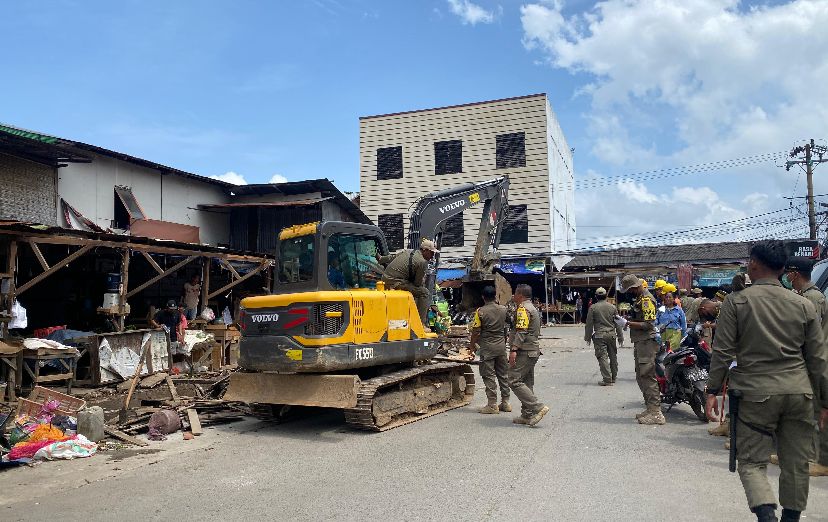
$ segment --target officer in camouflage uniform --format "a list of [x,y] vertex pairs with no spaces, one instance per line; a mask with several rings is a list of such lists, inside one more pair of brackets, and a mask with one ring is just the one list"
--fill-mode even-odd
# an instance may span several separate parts
[[423,326],[427,328],[427,313],[432,292],[426,286],[426,277],[429,261],[439,252],[432,240],[422,240],[419,250],[406,249],[394,254],[379,258],[379,263],[385,267],[382,279],[388,290],[404,290],[409,292],[413,295]]
[[586,320],[584,340],[589,344],[594,341],[595,355],[598,361],[602,379],[601,386],[612,386],[616,381],[618,371],[616,338],[619,329],[615,321],[617,312],[615,306],[606,301],[607,291],[602,287],[596,290],[595,295],[597,302],[589,309]]
[[514,423],[534,426],[548,413],[549,407],[540,402],[533,392],[534,380],[534,369],[540,354],[539,342],[540,330],[540,314],[531,302],[532,296],[532,288],[524,283],[517,286],[512,300],[517,304],[515,323],[515,331],[511,344],[509,359],[510,368],[509,373],[510,386],[512,391],[522,404],[521,415],[513,419]]
[[[739,475],[751,510],[760,521],[776,521],[776,499],[767,478],[767,467],[774,443],[778,452],[780,469],[779,494],[783,521],[799,520],[800,513],[806,509],[808,496],[808,460],[812,456],[815,425],[813,383],[823,376],[828,358],[822,326],[813,305],[805,298],[785,289],[778,280],[786,265],[786,251],[782,240],[757,242],[751,249],[748,270],[753,285],[728,297],[721,306],[711,362],[707,403],[708,417],[715,418],[719,411],[716,399],[732,362],[738,362],[730,371],[729,389],[742,393],[737,415],[731,419],[736,429],[735,445]],[[828,397],[822,397],[822,413],[828,418]]]
[[630,274],[621,279],[621,291],[625,293],[632,293],[635,297],[631,312],[631,319],[625,323],[630,328],[630,336],[634,346],[634,351],[636,379],[643,396],[646,407],[644,411],[636,415],[638,423],[648,425],[662,425],[667,422],[661,410],[661,398],[660,391],[656,377],[656,358],[659,348],[656,338],[656,332],[654,324],[656,317],[656,306],[654,297],[643,287],[640,279],[634,275]]
[[[824,295],[811,281],[811,277],[814,261],[806,258],[790,258],[786,267],[787,277],[794,289],[813,304],[820,319],[824,335],[828,336],[828,304]],[[828,426],[818,432],[815,443],[816,451],[815,463],[810,464],[810,476],[828,476]],[[824,374],[819,383],[814,384],[815,400],[815,415],[818,422],[821,414],[820,401],[828,392],[828,377]]]
[[698,310],[700,305],[704,300],[702,289],[694,288],[691,291],[693,298],[688,307],[685,311],[688,327],[695,326],[695,324],[699,322],[699,317]]
[[[471,326],[470,350],[475,353],[479,345],[480,359],[479,372],[485,387],[488,404],[478,411],[483,414],[497,414],[501,411],[510,413],[512,409],[508,401],[510,394],[508,375],[507,339],[508,331],[507,325],[508,319],[506,307],[495,302],[496,292],[494,286],[485,286],[482,291],[482,297],[485,304],[476,310]],[[497,401],[497,390],[499,384],[501,400],[499,407]]]

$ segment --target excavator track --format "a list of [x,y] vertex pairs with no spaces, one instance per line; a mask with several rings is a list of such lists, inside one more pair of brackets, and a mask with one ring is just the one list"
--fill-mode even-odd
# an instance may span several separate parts
[[[473,398],[475,382],[474,374],[471,365],[458,362],[441,362],[421,365],[362,381],[358,393],[357,407],[344,410],[347,424],[357,429],[378,432],[384,431],[440,413],[469,404]],[[434,391],[434,397],[438,402],[422,404],[429,401],[428,390]],[[396,407],[383,411],[383,402],[389,403]],[[445,386],[451,386],[450,390],[439,390]]]

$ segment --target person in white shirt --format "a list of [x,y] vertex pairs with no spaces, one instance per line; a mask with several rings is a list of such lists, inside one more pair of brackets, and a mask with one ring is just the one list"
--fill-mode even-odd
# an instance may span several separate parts
[[201,292],[201,283],[199,275],[194,275],[189,282],[184,284],[183,293],[183,299],[185,306],[185,315],[187,320],[192,320],[196,318],[198,310],[199,300]]

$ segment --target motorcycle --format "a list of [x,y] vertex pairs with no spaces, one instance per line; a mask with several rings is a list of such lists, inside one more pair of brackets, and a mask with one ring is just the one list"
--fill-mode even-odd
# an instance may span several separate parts
[[705,414],[705,397],[711,353],[710,348],[701,338],[701,327],[696,327],[685,336],[678,347],[671,347],[668,342],[662,342],[656,360],[656,374],[661,393],[661,402],[668,405],[667,413],[671,410],[674,405],[681,403],[688,403],[699,420],[706,423],[708,420]]

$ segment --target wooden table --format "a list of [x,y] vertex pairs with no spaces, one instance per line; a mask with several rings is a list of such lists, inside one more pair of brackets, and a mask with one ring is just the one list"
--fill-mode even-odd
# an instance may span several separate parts
[[558,324],[564,324],[567,319],[573,324],[577,324],[576,316],[577,312],[573,310],[572,311],[562,310],[551,310],[547,312],[557,319]]

